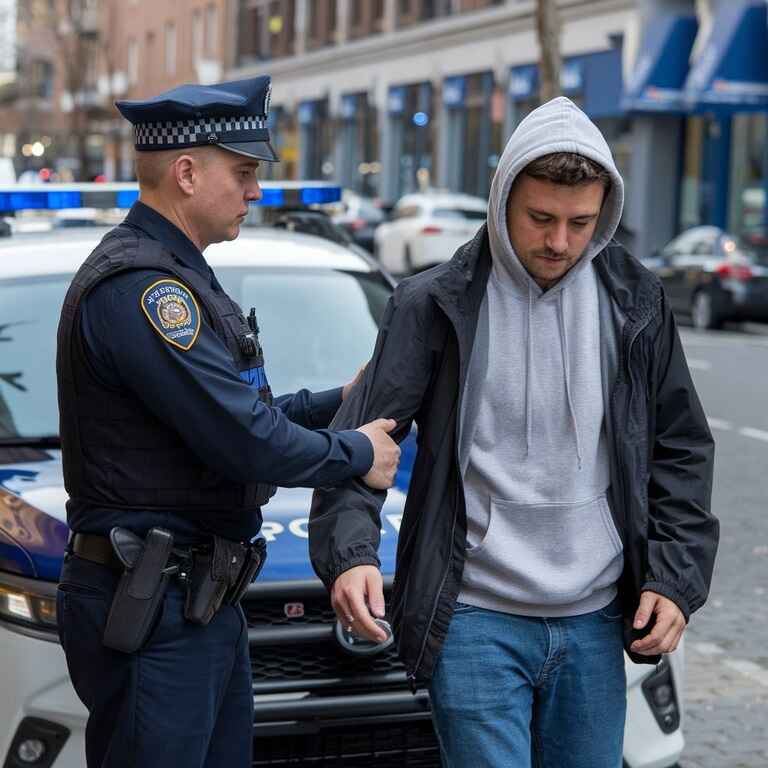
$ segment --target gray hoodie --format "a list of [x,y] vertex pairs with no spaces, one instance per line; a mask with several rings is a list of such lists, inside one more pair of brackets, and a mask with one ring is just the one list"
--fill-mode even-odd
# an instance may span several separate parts
[[[623,184],[605,140],[594,124],[569,99],[558,97],[526,116],[509,140],[493,180],[488,208],[488,231],[493,264],[478,324],[461,414],[460,455],[467,504],[468,550],[459,601],[498,611],[533,616],[569,616],[600,609],[613,599],[623,563],[621,542],[612,520],[606,493],[610,482],[601,373],[599,322],[597,276],[591,261],[613,237],[623,208]],[[614,182],[602,209],[594,235],[583,256],[558,284],[544,292],[529,275],[513,251],[506,225],[506,205],[514,178],[531,161],[553,152],[574,152],[592,159],[608,170]]]

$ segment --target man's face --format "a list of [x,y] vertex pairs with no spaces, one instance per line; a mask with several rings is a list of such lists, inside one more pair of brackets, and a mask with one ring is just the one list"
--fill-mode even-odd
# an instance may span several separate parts
[[224,150],[216,149],[207,154],[198,169],[200,183],[196,185],[195,206],[197,213],[197,225],[201,231],[201,239],[207,244],[234,239],[239,235],[240,226],[248,212],[249,202],[261,199],[262,195],[257,178],[258,160]]
[[567,186],[531,177],[522,172],[513,183],[507,205],[507,225],[510,241],[521,263],[538,285],[545,290],[556,284],[581,258],[594,233],[605,194],[604,183],[597,181],[576,186]]

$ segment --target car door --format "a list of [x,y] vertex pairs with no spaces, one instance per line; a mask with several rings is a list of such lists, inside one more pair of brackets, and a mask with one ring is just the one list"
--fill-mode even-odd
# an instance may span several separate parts
[[703,227],[695,229],[695,235],[686,240],[684,249],[674,258],[675,287],[679,310],[685,312],[689,311],[692,306],[694,294],[701,288],[706,288],[712,280],[716,259],[716,249],[717,241],[721,233],[718,229],[710,227]]
[[420,212],[419,205],[409,203],[396,206],[393,212],[393,220],[388,224],[381,225],[376,234],[379,257],[383,266],[389,271],[395,274],[401,274],[407,271],[406,256],[406,243],[412,235],[414,224]]
[[683,233],[668,244],[661,252],[661,262],[656,272],[661,279],[673,310],[682,313],[689,311],[693,294],[697,285],[702,281],[702,274],[705,262],[713,254],[715,242],[721,231],[714,227],[695,227]]

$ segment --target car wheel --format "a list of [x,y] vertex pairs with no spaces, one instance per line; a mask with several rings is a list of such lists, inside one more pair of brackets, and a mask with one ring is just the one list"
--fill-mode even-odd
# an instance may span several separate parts
[[711,293],[705,290],[701,290],[694,295],[692,303],[691,314],[694,327],[699,330],[714,330],[720,328],[722,324],[722,319],[715,306],[715,303]]

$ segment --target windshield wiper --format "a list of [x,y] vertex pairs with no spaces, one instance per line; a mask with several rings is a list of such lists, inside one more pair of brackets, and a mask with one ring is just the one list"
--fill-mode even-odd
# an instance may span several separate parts
[[48,436],[31,437],[18,436],[8,437],[0,437],[0,447],[12,447],[49,448],[61,448],[61,441],[59,435],[46,435]]

